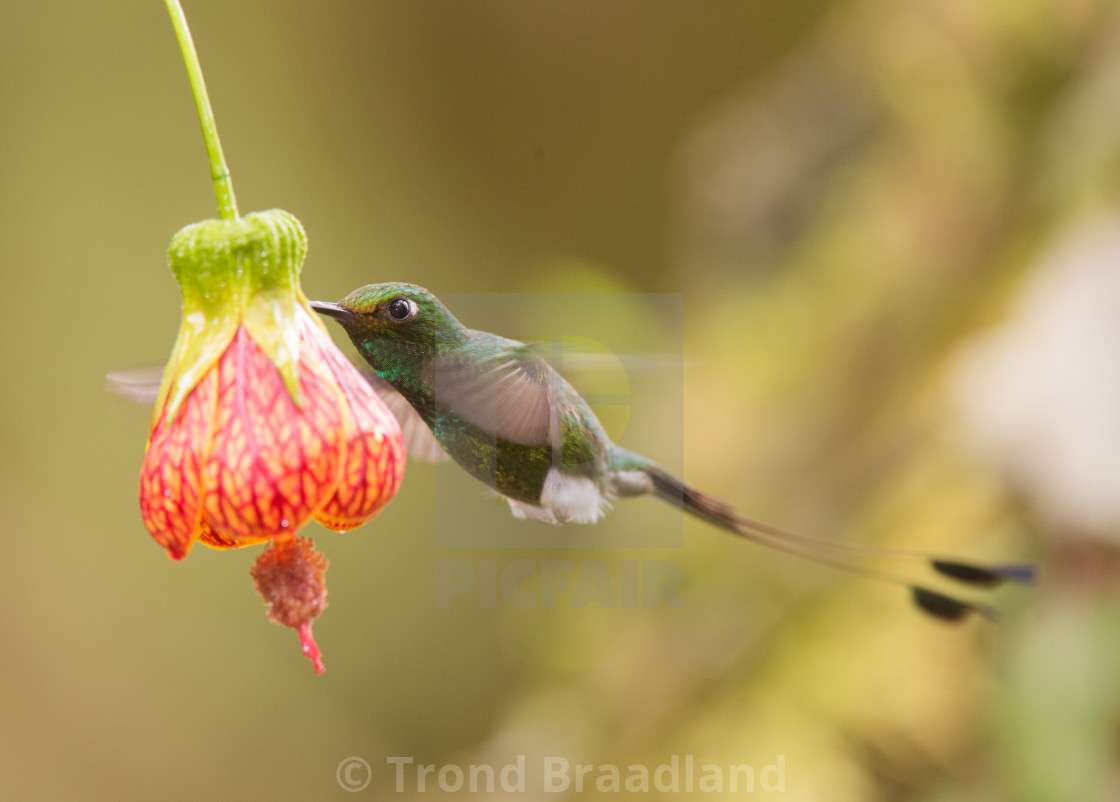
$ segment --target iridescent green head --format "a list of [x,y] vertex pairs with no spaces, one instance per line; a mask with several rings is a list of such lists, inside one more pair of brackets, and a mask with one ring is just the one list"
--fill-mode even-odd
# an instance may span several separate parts
[[365,285],[353,291],[336,304],[316,301],[310,301],[311,307],[322,314],[332,317],[340,323],[360,350],[376,343],[385,348],[404,347],[413,353],[434,354],[445,348],[462,344],[466,338],[465,330],[453,315],[427,289],[411,284],[395,282]]

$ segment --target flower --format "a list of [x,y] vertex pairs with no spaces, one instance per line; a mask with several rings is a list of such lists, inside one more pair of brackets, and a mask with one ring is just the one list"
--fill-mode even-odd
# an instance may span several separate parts
[[295,533],[312,518],[334,530],[347,531],[371,519],[396,493],[404,468],[404,443],[397,420],[361,374],[335,346],[299,288],[298,277],[306,251],[306,237],[298,220],[286,212],[274,210],[229,219],[205,221],[182,228],[172,239],[168,261],[183,292],[182,322],[154,409],[139,488],[142,515],[149,532],[174,560],[185,559],[196,539],[219,550],[273,541],[254,566],[253,576],[273,620],[298,629],[305,654],[323,671],[310,625],[326,605],[325,558]]
[[196,539],[218,549],[246,546],[299,530],[311,517],[335,530],[349,530],[372,518],[396,492],[404,467],[403,441],[395,418],[353,365],[337,350],[300,291],[297,278],[307,247],[301,224],[288,213],[275,210],[229,220],[211,220],[186,227],[173,237],[168,260],[183,289],[183,319],[152,418],[149,440],[140,480],[140,499],[145,525],[173,559],[185,558]]

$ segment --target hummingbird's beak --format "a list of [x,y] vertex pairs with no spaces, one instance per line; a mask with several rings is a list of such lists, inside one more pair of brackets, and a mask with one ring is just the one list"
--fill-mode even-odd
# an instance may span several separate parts
[[321,314],[343,321],[351,318],[355,315],[349,310],[336,303],[311,300],[309,302],[310,307]]

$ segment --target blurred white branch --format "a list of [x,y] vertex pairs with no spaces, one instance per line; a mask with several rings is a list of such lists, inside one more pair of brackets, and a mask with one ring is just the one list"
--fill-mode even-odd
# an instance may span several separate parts
[[1028,280],[1007,321],[995,330],[972,341],[961,354],[953,372],[952,394],[976,436],[977,443],[1049,524],[1114,539],[1120,536],[1120,218],[1113,217],[1080,227],[1039,261],[1035,275]]

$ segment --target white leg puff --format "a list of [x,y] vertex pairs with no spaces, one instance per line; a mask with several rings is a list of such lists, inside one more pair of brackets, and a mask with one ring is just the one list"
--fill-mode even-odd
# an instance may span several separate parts
[[610,507],[610,501],[601,492],[597,484],[589,478],[573,476],[552,468],[546,476],[539,505],[532,505],[510,499],[511,512],[516,518],[551,524],[572,523],[593,523],[603,516]]

